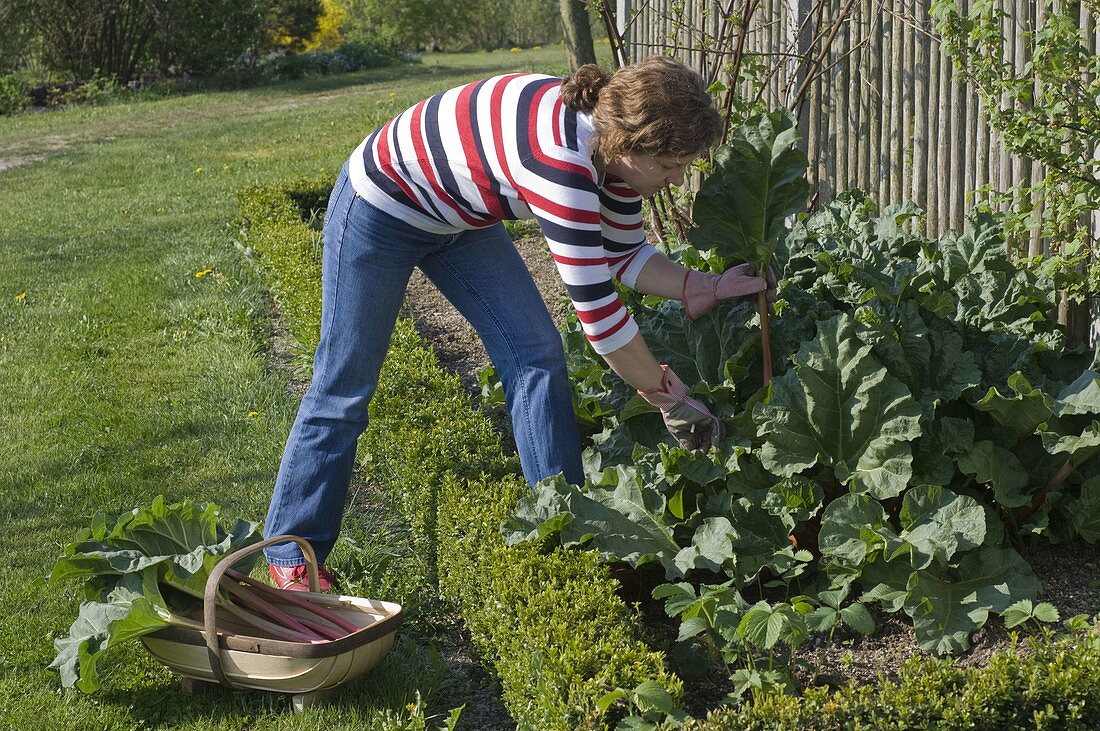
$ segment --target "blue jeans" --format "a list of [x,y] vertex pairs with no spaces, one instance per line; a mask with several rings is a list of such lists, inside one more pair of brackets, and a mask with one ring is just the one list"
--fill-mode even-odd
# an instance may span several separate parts
[[[572,408],[572,396],[560,336],[522,259],[502,225],[450,234],[426,233],[383,212],[355,194],[344,169],[328,202],[323,240],[321,334],[315,357],[312,383],[301,404],[285,448],[265,526],[265,536],[292,534],[308,539],[322,562],[332,550],[338,533],[353,468],[357,440],[368,424],[368,408],[412,270],[418,266],[478,332],[502,380],[524,476],[530,484],[560,472],[575,485],[583,482],[579,435]],[[291,566],[303,563],[301,550],[289,542],[268,548],[264,554],[272,565]]]

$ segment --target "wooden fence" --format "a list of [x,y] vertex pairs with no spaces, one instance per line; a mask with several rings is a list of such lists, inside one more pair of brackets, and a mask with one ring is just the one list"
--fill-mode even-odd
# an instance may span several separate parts
[[[927,212],[926,233],[938,236],[948,229],[960,227],[974,191],[988,184],[1001,192],[1045,175],[1038,164],[1009,155],[985,120],[977,93],[953,74],[950,59],[941,51],[929,17],[929,0],[761,0],[743,35],[746,50],[762,67],[764,97],[770,106],[789,106],[806,74],[805,58],[825,39],[831,41],[819,67],[828,73],[814,75],[798,122],[811,164],[810,179],[818,199],[827,201],[844,188],[858,187],[868,192],[880,205],[911,200]],[[720,52],[723,38],[735,39],[741,31],[724,20],[721,12],[750,4],[738,0],[616,0],[616,19],[629,61],[668,51],[712,79],[729,54]],[[999,0],[1010,19],[1002,25],[1012,62],[1019,70],[1026,61],[1025,35],[1043,20],[1043,0]],[[1100,30],[1089,26],[1092,49],[1095,54]],[[1100,232],[1100,217],[1093,215],[1093,231]],[[1037,237],[1032,243],[1033,254],[1042,252]],[[966,8],[968,0],[959,0],[960,11]],[[1088,22],[1087,10],[1081,10],[1083,22]]]

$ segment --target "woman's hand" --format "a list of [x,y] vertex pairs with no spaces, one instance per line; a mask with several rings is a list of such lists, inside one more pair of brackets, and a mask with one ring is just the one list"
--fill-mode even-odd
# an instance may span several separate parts
[[681,298],[684,304],[685,312],[690,320],[695,320],[707,313],[721,301],[739,298],[765,291],[770,294],[769,301],[774,300],[775,286],[764,277],[758,276],[752,266],[747,263],[732,268],[720,275],[689,270],[683,281]]
[[718,443],[724,435],[724,428],[721,422],[699,401],[687,395],[687,388],[683,383],[667,365],[661,365],[664,374],[660,388],[638,392],[645,400],[660,411],[667,429],[682,447],[689,450],[700,449],[705,450]]

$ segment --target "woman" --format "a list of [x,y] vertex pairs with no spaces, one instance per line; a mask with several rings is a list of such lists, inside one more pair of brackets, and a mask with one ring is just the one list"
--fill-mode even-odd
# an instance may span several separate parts
[[[682,300],[690,317],[697,318],[723,300],[764,291],[767,283],[742,265],[721,276],[686,270],[645,243],[640,202],[668,185],[681,185],[687,164],[718,141],[723,125],[699,75],[669,58],[655,57],[610,74],[588,64],[566,80],[535,74],[511,74],[468,84],[421,102],[371,134],[352,154],[331,194],[325,219],[321,337],[314,361],[313,380],[290,433],[265,526],[266,535],[294,534],[308,539],[322,563],[335,543],[352,472],[357,439],[367,424],[368,407],[413,267],[419,267],[478,331],[503,383],[523,472],[530,485],[559,472],[576,485],[583,482],[579,438],[561,340],[532,279],[500,221],[534,217],[539,224],[590,343],[612,369],[661,412],[672,435],[687,448],[707,448],[722,437],[722,425],[650,351],[614,289],[613,278],[641,292]],[[282,544],[265,551],[275,583],[284,588],[305,589],[303,558],[296,544]],[[322,589],[330,588],[333,577],[322,571]]]

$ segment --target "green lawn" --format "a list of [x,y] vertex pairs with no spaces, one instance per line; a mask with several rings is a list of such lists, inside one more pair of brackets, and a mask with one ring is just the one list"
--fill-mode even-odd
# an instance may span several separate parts
[[376,125],[421,97],[468,80],[519,68],[562,73],[565,51],[558,47],[533,51],[431,56],[418,65],[232,92],[221,92],[0,118],[0,160],[20,156],[34,161],[0,171],[0,447],[0,538],[5,549],[0,569],[0,599],[9,618],[0,629],[0,692],[4,727],[24,729],[209,729],[402,728],[416,688],[429,695],[440,681],[413,641],[403,643],[369,678],[322,711],[295,718],[285,697],[221,692],[193,700],[180,692],[175,678],[145,655],[136,642],[111,654],[104,672],[104,688],[95,697],[61,689],[57,675],[44,669],[53,656],[52,642],[76,616],[79,586],[46,586],[42,579],[63,545],[98,512],[122,513],[163,493],[171,501],[187,498],[216,501],[231,515],[262,521],[284,441],[297,405],[282,371],[269,364],[269,303],[262,284],[234,247],[235,192],[243,186],[324,172],[335,176],[348,153]]

